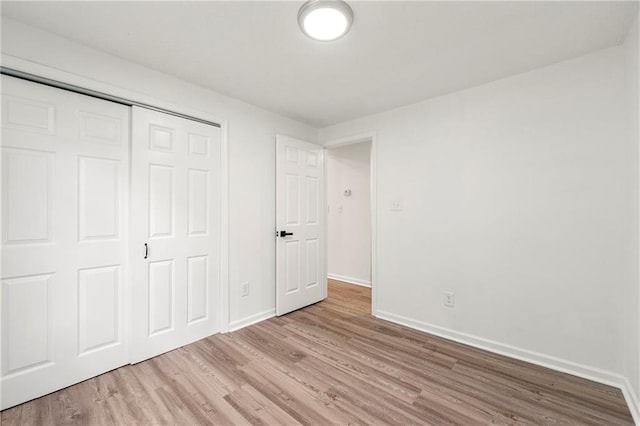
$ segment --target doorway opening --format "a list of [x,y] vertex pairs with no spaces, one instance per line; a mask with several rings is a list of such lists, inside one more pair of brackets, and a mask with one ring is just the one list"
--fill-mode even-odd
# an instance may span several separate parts
[[328,288],[330,292],[339,282],[371,288],[371,314],[375,316],[375,186],[374,182],[375,158],[375,134],[333,141],[326,144],[326,191],[327,213],[327,270]]

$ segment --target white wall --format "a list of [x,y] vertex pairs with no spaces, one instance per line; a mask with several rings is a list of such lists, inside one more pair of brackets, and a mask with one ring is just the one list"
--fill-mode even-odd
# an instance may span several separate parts
[[[185,108],[228,120],[229,170],[229,215],[230,221],[229,240],[230,320],[235,324],[275,311],[275,245],[274,238],[275,214],[275,134],[280,133],[311,141],[317,140],[317,130],[311,127],[175,78],[134,64],[14,21],[2,18],[2,53],[72,73],[81,78],[118,87],[136,96],[142,94]],[[239,283],[250,281],[250,296],[240,298]]]
[[639,20],[637,16],[626,39],[624,47],[627,55],[626,73],[627,90],[630,105],[629,110],[630,123],[631,127],[630,133],[631,141],[635,150],[633,157],[638,160],[635,164],[636,186],[635,196],[632,200],[635,207],[635,238],[634,247],[631,251],[637,263],[635,273],[625,296],[627,318],[625,322],[627,326],[625,342],[627,346],[625,350],[625,376],[629,379],[631,386],[634,390],[637,409],[640,410],[640,277],[639,225],[640,215],[640,113],[639,105],[640,95],[639,79],[640,45]]
[[[637,199],[637,151],[627,134],[628,110],[624,79],[625,59],[623,47],[615,47],[464,91],[319,130],[323,142],[369,131],[377,131],[377,263],[378,316],[598,379],[620,382],[624,369],[624,295],[637,273],[638,260],[630,252],[636,241],[637,206],[629,201]],[[444,307],[442,291],[455,291],[455,308]],[[390,201],[402,199],[403,212],[390,212]]]
[[[363,285],[371,285],[370,178],[370,157],[371,143],[364,142],[342,147],[329,149],[327,157],[327,197],[329,206],[328,221],[328,273],[329,277]],[[343,192],[347,189],[351,189],[351,196],[346,197]]]

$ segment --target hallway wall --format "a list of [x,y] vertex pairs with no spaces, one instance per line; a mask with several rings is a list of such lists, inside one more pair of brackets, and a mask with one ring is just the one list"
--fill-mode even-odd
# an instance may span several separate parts
[[[328,274],[330,278],[367,286],[371,286],[371,271],[370,170],[370,159],[371,143],[365,142],[327,150],[327,195],[329,208],[328,217]],[[345,189],[352,191],[350,196],[344,196]]]

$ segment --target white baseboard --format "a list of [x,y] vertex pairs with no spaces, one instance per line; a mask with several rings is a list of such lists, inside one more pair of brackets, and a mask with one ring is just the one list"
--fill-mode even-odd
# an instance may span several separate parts
[[271,309],[258,313],[242,319],[234,321],[229,324],[229,332],[232,332],[248,326],[265,320],[271,318],[275,316],[275,309]]
[[624,395],[625,399],[633,417],[634,421],[636,425],[640,425],[640,399],[633,389],[629,380],[626,378],[624,379],[625,385],[621,389]]
[[356,278],[350,277],[334,274],[328,273],[327,278],[344,282],[351,284],[353,284],[366,287],[371,287],[371,281],[363,280]]
[[640,403],[628,379],[622,375],[555,357],[501,343],[464,333],[426,323],[391,313],[378,310],[375,317],[432,334],[450,340],[537,365],[621,389],[636,425],[640,425]]

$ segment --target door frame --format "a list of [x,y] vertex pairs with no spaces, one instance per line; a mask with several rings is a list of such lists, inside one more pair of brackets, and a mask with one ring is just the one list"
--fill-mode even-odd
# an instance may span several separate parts
[[[228,120],[216,115],[203,111],[168,102],[151,96],[79,75],[2,53],[1,58],[2,66],[46,79],[141,103],[158,107],[168,111],[172,111],[186,116],[219,124],[221,129],[220,212],[220,277],[218,315],[219,333],[229,332],[230,314],[229,260],[229,161],[228,138]],[[128,314],[131,308],[131,291],[125,291],[125,304]],[[126,329],[126,338],[129,344],[131,334],[129,325]],[[128,247],[127,259],[130,259],[132,247]],[[129,186],[131,185],[131,174],[129,173]],[[128,151],[131,155],[131,144]],[[131,278],[128,272],[127,281]]]
[[[370,225],[371,251],[370,255],[371,259],[371,289],[372,293],[371,300],[371,315],[377,317],[378,295],[377,286],[377,214],[376,210],[377,202],[377,185],[376,178],[377,174],[376,170],[377,164],[377,131],[370,131],[327,141],[322,144],[326,150],[329,148],[337,148],[367,142],[371,142],[370,159]],[[325,177],[324,182],[325,200],[328,206],[327,187],[327,163],[325,160]],[[328,225],[326,228],[326,237],[328,241]],[[329,210],[325,206],[325,213]],[[328,251],[328,243],[325,248]],[[328,260],[328,252],[325,255]]]

